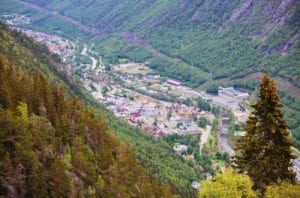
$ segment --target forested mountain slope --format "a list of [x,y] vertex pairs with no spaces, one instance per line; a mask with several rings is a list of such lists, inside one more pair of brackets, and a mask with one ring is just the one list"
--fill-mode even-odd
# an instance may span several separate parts
[[[0,30],[0,137],[0,195],[48,197],[85,196],[124,197],[171,197],[174,192],[187,196],[194,196],[195,192],[191,190],[190,182],[198,178],[196,172],[173,153],[165,142],[155,142],[150,136],[142,134],[137,130],[118,120],[83,94],[79,83],[60,62],[58,57],[50,53],[46,47],[34,42],[29,38],[15,31],[11,31],[1,23]],[[73,96],[78,95],[89,105],[93,104],[95,108],[86,108],[83,102]],[[124,143],[125,139],[129,143]]]

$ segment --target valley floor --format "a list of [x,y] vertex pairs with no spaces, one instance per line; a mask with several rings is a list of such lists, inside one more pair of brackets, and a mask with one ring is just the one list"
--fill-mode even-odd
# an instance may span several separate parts
[[[176,133],[182,135],[201,135],[200,144],[200,152],[211,136],[212,124],[216,119],[220,119],[210,112],[201,110],[195,103],[200,97],[210,102],[214,105],[233,112],[239,122],[245,122],[249,113],[246,109],[241,109],[241,101],[234,98],[210,95],[200,90],[194,90],[175,80],[166,78],[156,74],[143,64],[130,62],[106,67],[103,62],[102,57],[92,50],[91,46],[87,44],[82,45],[76,42],[61,38],[55,35],[51,35],[31,30],[22,30],[28,35],[34,38],[35,40],[46,44],[51,51],[61,55],[64,62],[79,76],[86,87],[96,99],[103,103],[117,116],[125,120],[130,124],[139,128],[145,132],[150,133],[155,137],[160,138],[170,134]],[[227,152],[230,156],[234,156],[234,151],[228,141],[228,126],[221,121],[221,125],[219,130],[220,146],[222,150]],[[209,124],[206,129],[199,127],[197,122],[201,117],[205,117]],[[300,179],[300,165],[299,160],[295,160],[295,169],[297,172],[297,178]],[[226,133],[222,133],[223,130],[227,131]],[[78,60],[78,56],[82,57]]]

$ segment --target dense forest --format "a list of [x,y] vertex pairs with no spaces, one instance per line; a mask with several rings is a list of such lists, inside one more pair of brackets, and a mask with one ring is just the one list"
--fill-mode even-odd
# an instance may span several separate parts
[[[38,195],[44,197],[44,193],[50,196],[72,195],[105,195],[109,197],[144,196],[168,197],[178,193],[184,196],[196,196],[196,191],[191,188],[191,182],[200,178],[194,169],[172,151],[171,147],[164,141],[156,141],[151,137],[141,132],[116,118],[102,106],[94,101],[80,88],[80,84],[60,62],[58,57],[50,53],[46,47],[34,42],[29,38],[16,31],[9,30],[5,25],[1,24],[0,33],[1,44],[0,49],[1,61],[0,94],[1,114],[0,118],[1,148],[1,174],[1,193],[17,193],[21,195],[32,196],[33,189],[38,188]],[[73,96],[81,97],[82,101]]]

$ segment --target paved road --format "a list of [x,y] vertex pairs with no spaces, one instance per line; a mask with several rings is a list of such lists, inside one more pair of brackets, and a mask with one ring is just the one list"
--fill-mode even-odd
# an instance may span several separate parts
[[201,134],[200,145],[200,153],[201,155],[201,151],[203,146],[207,141],[209,136],[210,136],[211,132],[211,126],[207,126],[205,131]]
[[95,69],[97,65],[97,61],[94,57],[90,57],[92,61],[92,68],[90,69],[94,70]]
[[300,158],[297,158],[299,159],[295,159],[294,162],[293,160],[294,164],[293,168],[297,175],[296,176],[296,180],[300,181]]
[[234,156],[235,152],[233,148],[229,145],[228,140],[228,138],[224,135],[223,134],[220,138],[221,148],[222,146],[223,151],[226,151],[230,156]]
[[221,120],[220,133],[220,139],[221,149],[222,147],[223,151],[226,151],[230,156],[234,156],[235,152],[233,148],[231,146],[228,141],[228,138],[227,138],[229,130],[228,127],[229,127],[227,122],[225,121],[223,121],[223,118],[227,118],[225,117],[227,116],[223,115],[222,121]]
[[81,55],[82,55],[86,56],[87,54],[87,45],[84,45],[84,47],[81,53]]

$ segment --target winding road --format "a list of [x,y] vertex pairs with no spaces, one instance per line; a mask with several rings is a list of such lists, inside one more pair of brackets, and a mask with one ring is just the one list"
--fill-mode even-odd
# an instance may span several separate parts
[[92,65],[91,69],[94,70],[96,68],[97,64],[98,61],[93,57],[90,57],[92,61]]

